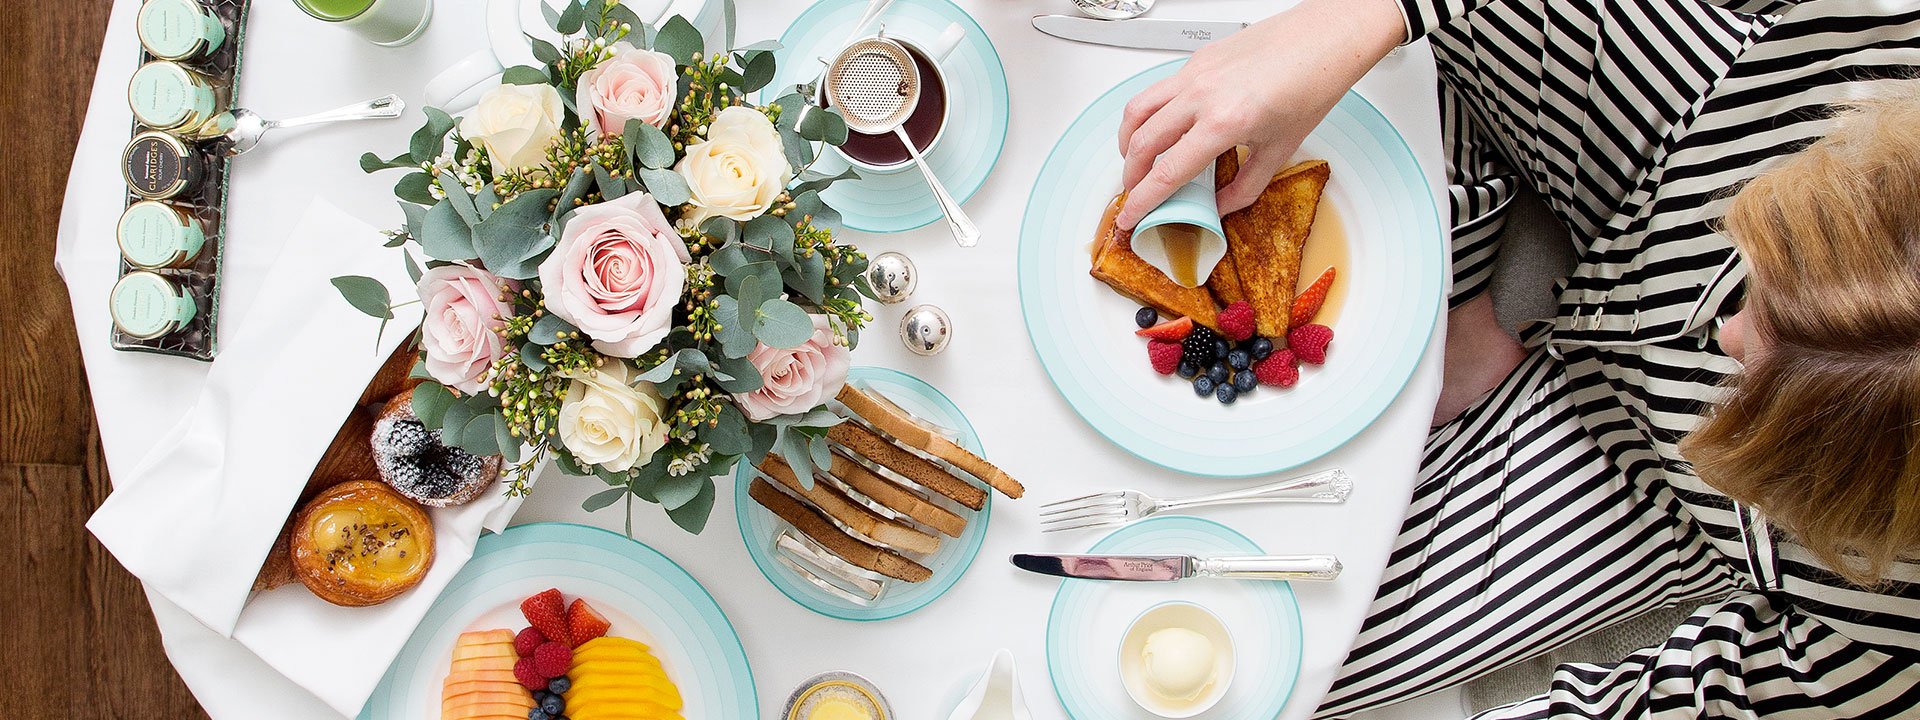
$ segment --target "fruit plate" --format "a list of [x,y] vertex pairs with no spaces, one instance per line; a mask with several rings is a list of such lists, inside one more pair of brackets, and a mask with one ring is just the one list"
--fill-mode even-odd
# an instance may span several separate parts
[[[1278,581],[1223,581],[1193,580],[1176,583],[1131,583],[1070,579],[1063,581],[1051,607],[1046,630],[1046,653],[1051,682],[1068,715],[1079,720],[1154,720],[1155,716],[1131,701],[1121,679],[1119,651],[1129,625],[1147,609],[1170,600],[1183,600],[1203,607],[1218,616],[1234,639],[1235,669],[1226,692],[1204,718],[1275,718],[1283,709],[1299,674],[1302,648],[1301,618],[1290,584]],[[1131,554],[1262,555],[1260,547],[1241,534],[1216,522],[1189,516],[1161,516],[1125,526],[1092,545],[1088,552]]]
[[528,624],[518,609],[522,600],[549,588],[558,588],[568,599],[583,598],[611,622],[610,635],[636,640],[650,646],[683,698],[682,717],[724,720],[755,720],[760,716],[751,671],[739,638],[713,598],[688,573],[657,551],[620,535],[592,527],[562,523],[537,523],[510,527],[506,532],[481,538],[472,557],[428,611],[359,715],[362,720],[429,720],[440,717],[442,692],[456,638],[465,631],[504,628],[517,632]]
[[1327,159],[1333,172],[1321,200],[1321,219],[1337,215],[1345,230],[1346,257],[1335,285],[1344,284],[1345,302],[1324,312],[1338,312],[1325,366],[1304,366],[1298,385],[1286,389],[1262,387],[1229,406],[1198,396],[1185,379],[1155,374],[1133,319],[1140,306],[1089,276],[1090,252],[1103,211],[1119,191],[1122,159],[1113,147],[1125,103],[1139,91],[1177,71],[1181,60],[1147,70],[1102,95],[1066,129],[1038,174],[1022,223],[1018,260],[1020,298],[1030,338],[1053,384],[1079,415],[1116,445],[1154,464],[1198,476],[1241,477],[1279,472],[1319,458],[1362,432],[1399,394],[1424,352],[1443,302],[1448,246],[1432,192],[1410,148],[1382,114],[1358,94],[1349,92],[1302,144],[1295,160]]
[[[987,505],[975,512],[932,493],[921,493],[964,517],[968,521],[959,538],[941,537],[942,543],[936,553],[919,561],[934,573],[922,583],[891,582],[879,601],[863,606],[820,589],[775,559],[773,544],[778,533],[790,526],[748,496],[747,487],[753,478],[751,466],[743,462],[736,468],[736,513],[743,540],[752,559],[769,582],[795,602],[822,615],[841,619],[862,621],[885,620],[910,613],[932,602],[956,584],[972,563],[984,541],[992,509],[992,493],[988,492]],[[978,436],[961,411],[939,391],[916,377],[888,368],[856,367],[849,371],[848,382],[860,388],[876,391],[916,417],[958,432],[957,444],[974,454],[982,454]]]

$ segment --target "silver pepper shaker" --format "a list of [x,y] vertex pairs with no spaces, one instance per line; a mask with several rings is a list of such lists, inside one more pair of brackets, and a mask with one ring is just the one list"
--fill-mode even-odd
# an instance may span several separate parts
[[894,304],[904,301],[917,288],[917,271],[911,260],[899,252],[887,252],[871,258],[865,276],[877,299],[884,304]]
[[922,304],[909,309],[904,315],[900,327],[901,340],[914,353],[924,356],[936,355],[946,347],[951,337],[951,322],[946,313],[938,307],[930,304]]

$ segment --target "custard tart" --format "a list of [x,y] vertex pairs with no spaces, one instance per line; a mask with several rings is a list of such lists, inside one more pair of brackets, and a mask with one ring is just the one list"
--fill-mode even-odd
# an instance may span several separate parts
[[432,523],[421,507],[380,482],[359,480],[341,483],[328,488],[303,507],[295,521],[290,543],[294,570],[301,582],[315,595],[339,606],[364,606],[382,603],[419,583],[433,563],[435,541]]

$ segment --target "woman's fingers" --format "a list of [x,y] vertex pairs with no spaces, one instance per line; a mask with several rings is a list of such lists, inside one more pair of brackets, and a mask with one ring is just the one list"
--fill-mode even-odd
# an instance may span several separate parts
[[1122,189],[1130,190],[1146,176],[1158,156],[1191,132],[1195,124],[1193,116],[1182,107],[1185,103],[1174,102],[1163,108],[1132,133],[1128,145],[1122,148],[1124,160],[1122,179]]
[[1222,215],[1248,207],[1256,200],[1293,152],[1294,147],[1280,148],[1270,145],[1265,147],[1255,147],[1240,167],[1233,181],[1218,191],[1216,197],[1217,208]]
[[1218,138],[1206,137],[1207,133],[1189,132],[1157,159],[1139,182],[1130,189],[1124,206],[1115,221],[1123,229],[1132,229],[1143,216],[1166,200],[1179,186],[1191,180],[1204,170],[1216,155],[1230,145]]
[[1180,73],[1154,83],[1131,99],[1125,107],[1118,136],[1118,148],[1122,155],[1126,154],[1133,135],[1147,120],[1155,115],[1171,100],[1179,94],[1179,88],[1184,85],[1184,78]]

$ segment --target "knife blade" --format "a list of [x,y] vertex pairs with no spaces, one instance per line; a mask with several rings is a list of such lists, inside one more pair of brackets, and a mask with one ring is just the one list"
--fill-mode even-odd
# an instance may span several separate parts
[[1248,26],[1245,22],[1144,18],[1125,20],[1105,20],[1076,16],[1043,14],[1032,17],[1034,27],[1044,33],[1069,40],[1115,46],[1192,52],[1211,42],[1221,39]]
[[1040,574],[1081,579],[1154,582],[1175,581],[1193,577],[1277,580],[1333,580],[1344,569],[1338,559],[1327,555],[1275,556],[1199,557],[1184,555],[1015,554],[1010,557],[1011,563],[1019,569]]

